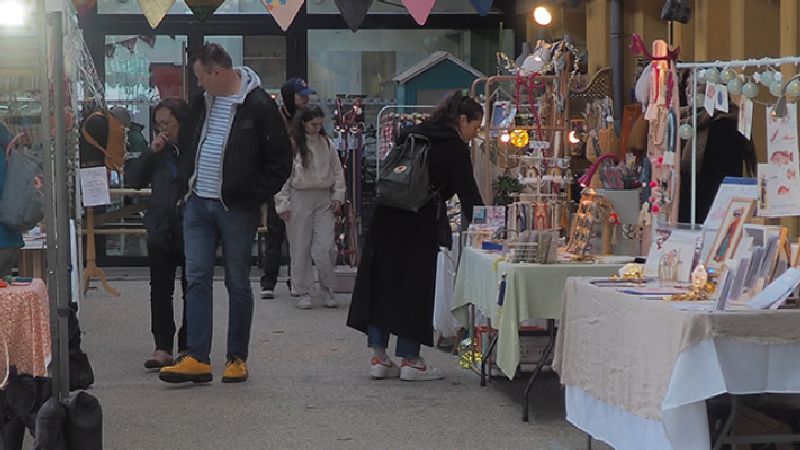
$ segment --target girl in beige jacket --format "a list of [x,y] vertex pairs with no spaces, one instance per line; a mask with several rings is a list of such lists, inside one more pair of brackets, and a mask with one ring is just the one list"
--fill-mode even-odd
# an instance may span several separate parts
[[346,189],[342,167],[335,149],[322,126],[325,115],[317,105],[300,111],[292,124],[291,135],[294,151],[293,173],[275,197],[276,212],[286,224],[291,256],[292,294],[300,297],[298,308],[310,310],[313,306],[310,294],[314,280],[312,262],[317,268],[321,296],[326,307],[335,309],[338,305],[333,293],[336,283],[335,263],[337,254],[335,239],[335,217],[344,202]]

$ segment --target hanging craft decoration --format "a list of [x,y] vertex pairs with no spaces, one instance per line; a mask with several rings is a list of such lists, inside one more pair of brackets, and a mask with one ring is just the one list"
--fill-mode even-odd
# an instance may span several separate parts
[[425,24],[432,9],[435,3],[435,0],[402,0],[403,5],[405,6],[417,24],[421,25]]
[[473,6],[480,16],[485,16],[489,14],[493,1],[494,0],[470,0],[470,2]]
[[224,0],[186,0],[187,5],[200,22],[206,22],[223,3]]
[[175,0],[139,0],[140,7],[152,29],[157,28],[172,7],[175,3]]
[[260,0],[262,4],[267,10],[284,32],[289,28],[304,2],[304,0]]
[[97,4],[97,0],[72,0],[74,6],[79,16],[83,16],[90,12],[95,8]]
[[354,33],[359,29],[365,18],[374,0],[334,0],[336,5],[348,26]]

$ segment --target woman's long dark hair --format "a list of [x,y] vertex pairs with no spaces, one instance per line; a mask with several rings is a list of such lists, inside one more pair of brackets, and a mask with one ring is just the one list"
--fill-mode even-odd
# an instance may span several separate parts
[[457,128],[462,115],[465,115],[469,121],[481,120],[484,112],[482,106],[469,97],[464,95],[460,91],[456,91],[449,96],[437,106],[431,116],[431,121]]
[[[296,115],[291,127],[291,136],[301,157],[303,167],[308,167],[310,152],[307,143],[305,128],[305,124],[317,118],[325,118],[324,111],[318,106],[312,106],[300,110]],[[320,134],[327,139],[327,134],[323,126],[320,130]]]
[[152,116],[154,121],[157,112],[162,109],[167,109],[176,119],[179,125],[178,142],[177,144],[179,151],[185,151],[191,143],[193,138],[193,117],[190,109],[187,103],[182,99],[175,97],[168,97],[160,101],[153,110]]
[[284,108],[289,115],[288,119],[293,119],[296,113],[295,95],[294,86],[294,79],[289,79],[283,83],[280,90]]

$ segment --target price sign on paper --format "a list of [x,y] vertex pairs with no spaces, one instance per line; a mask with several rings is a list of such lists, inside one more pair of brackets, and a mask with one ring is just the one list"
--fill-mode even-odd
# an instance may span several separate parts
[[551,143],[546,141],[538,141],[532,140],[534,141],[530,141],[529,146],[530,149],[537,149],[542,150],[549,149],[551,145]]

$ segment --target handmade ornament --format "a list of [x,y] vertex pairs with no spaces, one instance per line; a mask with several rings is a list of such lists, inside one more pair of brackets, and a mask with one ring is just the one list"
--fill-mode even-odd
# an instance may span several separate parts
[[200,22],[204,22],[208,20],[221,5],[223,4],[224,0],[185,0],[187,5]]
[[175,0],[139,0],[140,7],[152,29],[157,28],[174,4],[175,4]]
[[473,6],[480,16],[485,16],[489,14],[493,1],[494,0],[470,0],[470,2]]
[[[742,89],[744,84],[740,77],[736,77],[727,82],[727,88],[730,95],[737,96],[742,94]],[[800,85],[797,86],[800,87]]]
[[359,29],[373,3],[373,0],[334,0],[335,3],[345,21],[350,29],[355,32]]
[[752,82],[745,83],[742,88],[742,94],[746,97],[751,99],[757,97],[759,92],[758,85]]
[[429,15],[435,3],[435,0],[402,0],[402,3],[407,9],[417,24],[424,25],[427,21]]
[[285,32],[292,23],[295,17],[301,8],[305,0],[260,0],[262,4],[280,27]]

